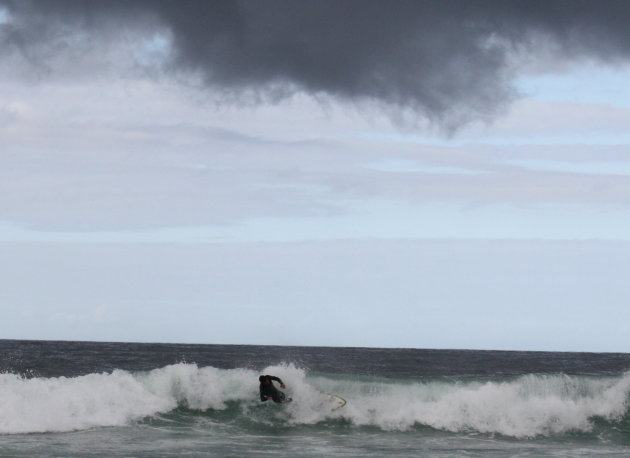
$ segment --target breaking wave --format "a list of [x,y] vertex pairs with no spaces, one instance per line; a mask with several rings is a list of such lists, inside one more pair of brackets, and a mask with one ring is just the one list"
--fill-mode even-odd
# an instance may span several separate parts
[[[630,391],[630,372],[616,377],[598,377],[555,375],[527,375],[505,380],[405,380],[313,374],[289,364],[269,367],[261,371],[281,377],[287,385],[287,393],[295,401],[278,407],[273,416],[274,425],[284,426],[348,423],[357,427],[368,426],[384,430],[407,431],[425,427],[452,432],[480,432],[522,438],[592,431],[596,424],[614,428],[627,421]],[[269,421],[269,411],[258,400],[258,372],[248,369],[221,369],[181,363],[145,372],[117,371],[69,378],[26,378],[13,374],[0,374],[0,434],[70,431],[99,427],[126,426],[176,411],[185,416],[207,416],[229,411],[235,420],[247,424]],[[334,410],[326,393],[335,393],[349,401],[343,408]]]

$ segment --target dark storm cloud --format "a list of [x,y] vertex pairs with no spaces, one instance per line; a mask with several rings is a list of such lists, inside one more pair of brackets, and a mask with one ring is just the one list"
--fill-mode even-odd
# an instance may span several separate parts
[[275,0],[258,1],[112,0],[102,2],[79,0],[51,0],[40,2],[4,0],[15,20],[5,28],[3,41],[17,43],[24,49],[55,34],[69,34],[79,29],[84,33],[157,24],[170,32],[173,42],[173,68],[197,71],[208,86],[241,100],[246,96],[262,101],[280,99],[297,91],[349,101],[373,101],[389,109],[389,113],[404,113],[421,116],[448,128],[475,119],[491,117],[515,96],[510,84],[516,56],[533,57],[544,47],[545,53],[562,59],[585,58],[613,61],[629,58],[630,52],[630,2],[618,0],[566,1],[502,1],[446,0],[426,1],[320,0],[313,1]]

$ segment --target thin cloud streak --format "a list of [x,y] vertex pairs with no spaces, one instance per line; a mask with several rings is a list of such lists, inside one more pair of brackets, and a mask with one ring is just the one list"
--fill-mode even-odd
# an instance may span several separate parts
[[[19,101],[14,118],[0,127],[0,135],[4,140],[0,173],[0,210],[3,220],[43,230],[90,231],[153,229],[169,227],[238,225],[259,218],[303,218],[310,220],[356,214],[357,202],[389,201],[421,206],[434,203],[464,207],[470,206],[564,204],[627,205],[630,200],[630,176],[614,172],[614,165],[628,164],[627,148],[596,145],[484,145],[485,137],[468,133],[476,142],[435,146],[427,140],[415,140],[383,126],[367,139],[361,134],[372,127],[336,111],[327,122],[311,116],[313,104],[296,105],[291,112],[275,106],[256,110],[231,108],[217,113],[201,105],[189,105],[187,98],[173,88],[163,92],[161,85],[148,90],[144,82],[101,87],[98,83],[48,86],[35,89],[12,85],[2,86]],[[533,114],[527,108],[499,122],[492,133],[536,138],[559,125],[570,134],[585,130],[580,116],[552,118],[538,130],[519,129]],[[404,173],[367,164],[411,164]],[[587,165],[597,163],[599,173],[587,173]],[[621,120],[612,126],[613,132],[621,125]],[[525,108],[530,104],[518,104],[514,108]]]

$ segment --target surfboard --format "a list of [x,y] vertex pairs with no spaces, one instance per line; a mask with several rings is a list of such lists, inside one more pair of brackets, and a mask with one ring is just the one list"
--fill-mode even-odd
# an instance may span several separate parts
[[345,399],[340,396],[334,394],[323,392],[321,393],[326,396],[327,396],[328,399],[326,403],[330,405],[332,411],[338,410],[339,409],[345,406],[347,402]]

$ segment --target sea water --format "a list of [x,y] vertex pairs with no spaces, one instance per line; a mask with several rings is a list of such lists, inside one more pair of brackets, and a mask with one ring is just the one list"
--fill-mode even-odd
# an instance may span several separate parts
[[[188,456],[347,456],[630,456],[630,354],[469,351],[445,350],[150,344],[26,341],[0,341],[0,456],[116,456],[135,457]],[[258,375],[269,374],[282,378],[293,401],[287,404],[261,403],[258,396]],[[336,410],[325,393],[333,393],[347,399],[347,405]]]

